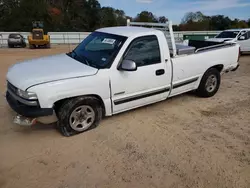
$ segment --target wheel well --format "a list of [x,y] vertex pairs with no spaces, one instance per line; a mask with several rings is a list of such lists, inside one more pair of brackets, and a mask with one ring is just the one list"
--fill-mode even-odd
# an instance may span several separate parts
[[223,70],[224,66],[225,65],[219,64],[221,65],[216,65],[210,68],[215,68],[216,69],[220,72]]
[[[69,100],[74,99],[72,98],[76,98],[77,97],[72,97],[70,98],[68,98],[62,99],[54,103],[54,108],[56,112],[58,111],[63,104]],[[97,95],[83,95],[85,96],[97,98],[100,102],[102,109],[103,114],[105,117],[106,112],[104,103],[101,97]],[[81,96],[76,96],[79,97]]]

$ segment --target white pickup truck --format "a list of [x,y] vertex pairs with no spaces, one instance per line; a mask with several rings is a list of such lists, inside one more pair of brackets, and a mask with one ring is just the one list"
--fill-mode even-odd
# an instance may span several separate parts
[[[186,46],[175,43],[171,22],[165,24],[133,23],[128,22],[129,26],[98,29],[89,36],[71,52],[27,61],[16,64],[9,68],[7,75],[7,87],[6,98],[11,108],[17,113],[14,122],[23,125],[33,125],[38,121],[46,124],[56,122],[63,135],[70,136],[96,127],[103,116],[111,116],[132,109],[160,101],[190,91],[196,91],[197,95],[203,97],[211,97],[215,95],[219,88],[221,80],[221,74],[236,70],[239,66],[239,45],[235,43],[218,44],[201,41],[189,41],[190,45]],[[136,27],[145,25],[158,28]],[[161,26],[166,32],[158,30]]]

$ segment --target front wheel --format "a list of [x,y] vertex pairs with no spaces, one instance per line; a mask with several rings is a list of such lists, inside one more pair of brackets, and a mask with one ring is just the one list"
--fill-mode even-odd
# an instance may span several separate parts
[[62,134],[67,137],[80,133],[90,130],[98,126],[100,121],[102,118],[102,108],[100,102],[97,98],[92,97],[88,97],[82,96],[84,97],[79,97],[69,100],[68,100],[62,105],[58,111],[57,116],[58,114],[58,127]]
[[196,92],[198,96],[206,98],[211,97],[215,95],[219,89],[221,81],[221,78],[220,73],[217,69],[213,68],[212,68],[208,70],[207,70],[203,76],[199,86]]

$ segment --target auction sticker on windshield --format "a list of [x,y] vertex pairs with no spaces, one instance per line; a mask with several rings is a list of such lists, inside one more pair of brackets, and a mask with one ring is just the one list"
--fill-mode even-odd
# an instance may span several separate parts
[[114,39],[106,38],[101,42],[104,43],[113,45],[114,44],[116,40]]

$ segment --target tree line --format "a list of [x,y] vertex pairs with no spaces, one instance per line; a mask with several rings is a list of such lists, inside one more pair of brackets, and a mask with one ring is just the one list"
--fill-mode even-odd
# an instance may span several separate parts
[[[158,17],[151,12],[143,11],[133,18],[125,14],[124,10],[115,9],[111,7],[102,7],[98,0],[0,0],[0,31],[30,31],[32,28],[32,21],[43,21],[45,30],[50,31],[92,31],[100,27],[121,26],[126,24],[127,19],[140,22],[156,22],[163,23],[169,20],[164,16],[160,16]],[[190,12],[185,15],[179,25],[174,25],[174,31],[187,31],[191,30],[195,31],[204,30],[223,30],[231,28],[243,28],[250,27],[250,19],[248,20],[231,19],[223,15],[207,16],[199,12]]]
[[246,28],[250,27],[250,19],[246,20],[234,19],[233,20],[226,16],[222,15],[207,16],[203,14],[200,12],[194,12],[196,13],[191,12],[189,13],[187,13],[182,20],[181,24],[179,25],[179,29],[185,31],[189,31],[194,30],[192,31],[201,30],[205,30],[203,31],[210,30],[223,30],[233,28]]

